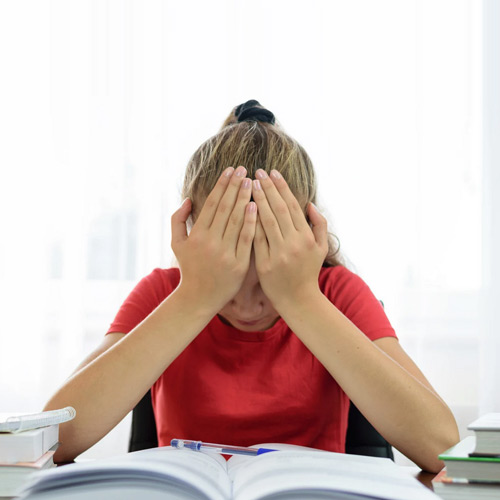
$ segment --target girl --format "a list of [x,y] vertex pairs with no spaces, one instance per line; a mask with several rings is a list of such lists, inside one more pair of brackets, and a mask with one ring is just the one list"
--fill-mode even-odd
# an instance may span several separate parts
[[327,229],[327,222],[314,205],[316,190],[314,171],[307,153],[277,125],[273,114],[253,100],[234,108],[219,133],[201,145],[188,163],[183,190],[185,200],[172,217],[172,247],[180,268],[157,269],[141,280],[124,302],[103,341],[45,406],[47,410],[71,405],[78,411],[76,419],[61,426],[61,444],[56,454],[56,461],[69,461],[98,441],[135,406],[151,387],[160,446],[168,445],[173,437],[246,446],[266,442],[286,442],[343,453],[350,398],[373,426],[393,445],[423,469],[435,473],[443,467],[437,455],[460,440],[452,412],[401,347],[381,305],[361,278],[344,267]]

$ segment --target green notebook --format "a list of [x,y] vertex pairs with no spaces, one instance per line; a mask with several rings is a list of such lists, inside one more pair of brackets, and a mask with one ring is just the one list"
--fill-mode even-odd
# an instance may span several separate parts
[[500,457],[482,456],[469,456],[475,449],[475,436],[470,436],[465,438],[456,445],[439,455],[439,458],[445,462],[448,477],[457,478],[464,478],[470,481],[489,481],[500,482]]

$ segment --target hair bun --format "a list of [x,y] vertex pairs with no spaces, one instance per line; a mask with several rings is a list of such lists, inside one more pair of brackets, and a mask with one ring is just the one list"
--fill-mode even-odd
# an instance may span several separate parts
[[258,101],[254,100],[250,100],[246,102],[237,106],[234,112],[238,122],[249,121],[257,121],[269,123],[273,125],[275,124],[275,118],[274,114],[270,111],[262,107]]

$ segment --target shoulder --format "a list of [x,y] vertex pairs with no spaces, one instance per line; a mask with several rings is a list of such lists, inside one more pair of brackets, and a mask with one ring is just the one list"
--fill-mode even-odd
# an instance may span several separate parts
[[378,298],[372,292],[369,287],[361,277],[343,266],[322,268],[319,277],[319,283],[322,293],[349,319],[372,340],[388,336],[396,337],[395,333]]
[[368,286],[360,276],[341,265],[339,265],[332,267],[323,267],[320,272],[319,279],[320,288],[325,295],[337,297],[337,298],[349,296],[358,292],[362,289]]
[[129,294],[121,306],[113,322],[108,330],[108,333],[116,332],[127,333],[139,323],[159,305],[177,286],[180,280],[180,270],[176,268],[165,269],[157,268],[151,272],[140,280]]
[[167,297],[178,285],[180,281],[180,270],[177,268],[169,268],[165,269],[161,268],[156,268],[139,281],[137,287],[146,292],[153,293],[160,301]]

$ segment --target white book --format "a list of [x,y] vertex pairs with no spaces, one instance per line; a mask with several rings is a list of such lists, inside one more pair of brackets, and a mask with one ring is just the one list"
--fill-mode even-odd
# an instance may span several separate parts
[[54,467],[53,457],[55,449],[48,451],[35,461],[31,462],[19,462],[14,464],[0,463],[0,497],[12,497],[17,496],[29,480],[41,471]]
[[486,481],[472,481],[462,478],[451,478],[446,475],[447,470],[443,469],[432,481],[433,489],[443,500],[498,500],[500,497],[500,486],[498,483]]
[[[295,449],[286,446],[284,450],[266,453],[256,457],[234,456],[227,461],[220,455],[164,447],[130,453],[124,456],[68,465],[43,473],[21,493],[21,500],[88,500],[106,500],[113,498],[132,500],[143,498],[150,500],[170,499],[185,500],[201,499],[210,500],[318,499],[359,500],[368,498],[382,500],[437,500],[436,495],[389,459],[350,455],[330,452]],[[280,448],[278,444],[263,444],[257,446]]]
[[33,462],[37,460],[58,442],[59,432],[59,425],[50,425],[50,426],[14,433],[0,433],[0,463]]
[[484,415],[483,415],[471,423],[468,427],[468,429],[474,431],[476,438],[476,446],[472,453],[481,456],[486,456],[490,455],[495,456],[500,456],[500,413],[489,413]]

